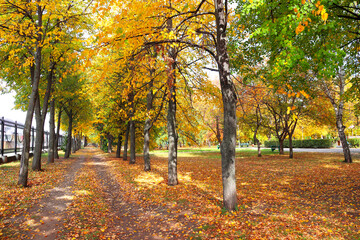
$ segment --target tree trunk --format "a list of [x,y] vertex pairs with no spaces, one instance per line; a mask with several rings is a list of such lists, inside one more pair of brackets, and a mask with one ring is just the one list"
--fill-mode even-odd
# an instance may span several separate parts
[[262,157],[261,148],[261,143],[258,139],[257,143],[258,151],[258,157]]
[[285,139],[279,138],[279,147],[280,151],[279,149],[279,154],[283,155],[284,153],[284,140]]
[[[169,63],[168,78],[167,83],[169,91],[168,96],[168,110],[167,119],[168,141],[168,185],[172,186],[178,184],[177,169],[177,150],[178,138],[176,130],[176,72],[175,74],[176,68],[176,51],[173,47],[169,46],[168,54],[169,56]],[[169,32],[172,31],[173,25],[172,19],[171,18],[167,20],[167,27]]]
[[48,151],[48,163],[54,163],[54,147],[56,138],[55,135],[55,101],[53,98],[50,104],[50,122],[49,120],[50,132],[49,142]]
[[220,129],[219,116],[217,116],[215,117],[216,123],[216,137],[218,141],[218,144],[222,144],[220,143],[222,142]]
[[254,138],[254,144],[256,144],[258,148],[258,157],[262,157],[261,150],[260,146],[261,144],[259,140],[258,138],[257,140],[257,133],[259,126],[260,125],[257,125],[255,131],[254,130],[254,135],[253,140]]
[[65,154],[64,158],[66,158],[66,159],[70,157],[71,152],[72,140],[72,120],[73,122],[72,115],[72,110],[70,110],[70,114],[69,112],[68,117],[69,118],[68,129],[67,142]]
[[136,144],[135,139],[136,141],[135,132],[135,123],[132,119],[130,122],[130,158],[129,163],[131,164],[135,164],[136,160],[136,151],[135,153],[136,148]]
[[43,107],[41,112],[40,100],[41,101],[39,92],[38,91],[37,102],[35,108],[36,120],[37,132],[36,136],[35,149],[32,166],[32,169],[36,171],[41,171],[41,157],[44,140],[44,126],[48,109],[48,105],[51,94],[52,86],[53,79],[54,63],[51,63],[50,71],[48,75],[46,92],[45,93],[43,101]]
[[124,149],[123,156],[123,160],[126,161],[127,161],[127,157],[128,143],[129,136],[130,126],[130,122],[128,122],[125,135]]
[[[23,133],[24,140],[23,144],[23,148],[20,165],[19,177],[18,184],[27,187],[28,173],[29,154],[30,148],[30,139],[32,120],[36,101],[38,89],[41,73],[42,51],[41,42],[42,38],[42,34],[38,31],[37,35],[36,44],[37,44],[34,62],[35,67],[34,70],[34,77],[32,80],[32,88],[29,101],[28,109],[27,111]],[[43,31],[40,29],[42,26],[42,8],[37,4],[38,23],[39,31]]]
[[122,137],[121,132],[118,136],[117,149],[116,154],[116,158],[120,158],[121,156],[121,151],[122,141]]
[[[151,121],[150,117],[148,117],[145,122],[144,131],[144,145],[143,149],[144,153],[144,169],[145,171],[149,171],[151,170],[150,159],[150,155],[149,151],[150,151],[149,147],[150,143],[150,137]],[[153,85],[153,81],[151,80],[149,87],[150,89],[147,95],[147,110],[148,114],[149,114],[152,108],[153,96],[152,89]],[[153,70],[149,72],[151,77],[153,74]]]
[[224,113],[224,122],[223,139],[221,145],[222,169],[223,195],[224,207],[229,210],[236,210],[237,206],[236,182],[235,169],[235,160],[236,138],[236,106],[237,98],[233,84],[229,77],[230,72],[229,65],[229,58],[227,50],[227,39],[226,35],[227,21],[227,11],[226,13],[227,6],[225,6],[223,0],[214,0],[217,34],[217,41],[216,46],[217,56],[217,60],[219,71],[219,76],[222,94]]
[[144,133],[144,169],[145,171],[149,171],[151,170],[150,159],[149,147],[150,143],[150,127],[151,121],[148,117],[145,122]]
[[352,163],[352,159],[350,149],[346,139],[346,136],[344,130],[345,130],[345,126],[343,124],[343,117],[344,103],[345,105],[344,98],[346,82],[345,76],[342,70],[340,70],[337,77],[338,81],[339,93],[338,91],[339,98],[338,103],[336,103],[336,99],[333,95],[330,90],[326,85],[327,84],[324,85],[325,89],[325,92],[328,98],[333,106],[336,116],[336,126],[338,130],[338,134],[342,145],[344,157],[344,162],[348,163]]
[[113,138],[109,133],[107,137],[108,141],[108,153],[112,153],[112,142]]
[[43,142],[44,134],[44,125],[42,121],[41,113],[40,104],[39,94],[37,94],[37,99],[35,107],[36,130],[35,146],[32,164],[32,170],[37,171],[41,171],[41,158]]
[[58,115],[57,124],[57,129],[55,141],[54,148],[54,157],[55,159],[59,159],[58,148],[59,142],[58,144],[60,137],[60,133],[61,117],[62,111],[60,110],[58,114],[60,115]]
[[76,137],[73,137],[72,140],[72,153],[75,153],[76,151],[77,144],[77,140]]
[[352,163],[352,159],[350,150],[349,145],[346,138],[345,131],[344,133],[345,127],[342,122],[342,116],[340,117],[337,116],[337,123],[336,121],[339,137],[342,145],[344,156],[344,162],[348,163]]
[[289,139],[289,158],[292,159],[293,157],[293,150],[292,139],[292,135],[290,132],[288,137]]

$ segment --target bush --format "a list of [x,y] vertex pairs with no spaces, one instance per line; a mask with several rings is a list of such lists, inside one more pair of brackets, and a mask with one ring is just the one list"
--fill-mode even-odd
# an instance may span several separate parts
[[67,143],[68,135],[66,132],[65,135],[63,138],[64,139],[60,147],[61,150],[65,152],[66,151],[66,147]]
[[[331,148],[333,145],[333,140],[331,139],[307,139],[305,140],[294,140],[292,141],[294,149],[295,148]],[[279,142],[277,141],[265,141],[265,147],[278,146],[279,146]],[[285,141],[284,139],[284,147],[287,148],[289,147],[289,142],[287,138]]]
[[108,140],[104,138],[102,141],[102,145],[100,146],[101,150],[105,151],[103,152],[108,152]]
[[350,143],[351,147],[359,148],[360,146],[360,139],[358,138],[351,138],[346,140]]

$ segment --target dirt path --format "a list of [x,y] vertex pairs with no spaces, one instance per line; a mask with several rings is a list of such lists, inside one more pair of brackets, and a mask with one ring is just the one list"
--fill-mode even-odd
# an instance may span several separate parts
[[190,213],[187,211],[179,211],[181,212],[172,211],[168,208],[163,206],[150,205],[143,208],[137,203],[125,198],[126,194],[122,188],[111,174],[109,164],[106,163],[112,160],[98,156],[94,156],[92,160],[95,169],[101,184],[107,197],[107,200],[111,209],[110,214],[114,221],[112,227],[108,229],[106,235],[111,236],[115,233],[122,239],[187,239],[192,230],[196,228],[195,224],[186,219],[185,215]]
[[40,201],[38,205],[28,210],[25,216],[20,216],[14,219],[14,225],[19,225],[21,229],[25,230],[21,237],[23,239],[56,239],[58,229],[62,227],[63,215],[66,210],[67,206],[71,203],[73,195],[72,192],[72,188],[76,174],[81,168],[85,160],[85,156],[80,156],[70,167],[68,172],[64,177],[62,183],[58,186],[50,190],[45,198]]
[[[197,226],[186,219],[185,215],[190,213],[185,210],[178,209],[174,211],[168,207],[161,205],[151,205],[144,207],[140,206],[137,202],[128,198],[128,192],[120,186],[111,172],[111,159],[101,156],[98,150],[91,148],[81,150],[80,154],[69,169],[68,173],[64,177],[64,181],[57,187],[50,190],[45,198],[40,201],[38,205],[30,209],[23,215],[13,219],[13,226],[19,226],[20,232],[18,239],[63,239],[64,221],[75,216],[66,208],[73,202],[73,189],[77,176],[89,166],[96,172],[94,179],[90,180],[100,184],[101,188],[105,194],[105,200],[110,210],[106,216],[111,223],[101,237],[105,238],[120,239],[188,239],[192,232]],[[93,199],[94,203],[99,200]],[[83,237],[79,235],[79,240]]]

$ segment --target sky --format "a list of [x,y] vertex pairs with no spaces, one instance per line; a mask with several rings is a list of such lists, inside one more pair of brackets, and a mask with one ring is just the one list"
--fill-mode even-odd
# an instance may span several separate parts
[[[15,93],[11,92],[12,93],[0,94],[0,118],[4,117],[5,120],[16,121],[21,124],[25,123],[26,116],[26,112],[24,112],[20,110],[16,110],[14,109],[15,103],[14,105],[15,97]],[[49,131],[49,120],[48,115],[45,121],[45,131]],[[31,126],[35,126],[35,120],[34,119]]]

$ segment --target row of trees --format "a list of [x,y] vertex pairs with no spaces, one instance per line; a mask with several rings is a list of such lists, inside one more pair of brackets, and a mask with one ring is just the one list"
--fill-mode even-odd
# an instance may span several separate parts
[[[84,31],[90,22],[86,15],[90,2],[78,1],[63,1],[59,2],[47,1],[14,1],[2,0],[0,4],[0,59],[1,65],[0,78],[5,81],[8,89],[16,91],[16,106],[27,111],[24,132],[24,139],[19,178],[19,184],[27,187],[30,143],[30,131],[34,115],[36,120],[36,135],[34,155],[31,168],[36,171],[41,171],[41,148],[43,140],[44,125],[48,111],[50,114],[50,138],[48,162],[52,163],[58,156],[56,145],[61,123],[66,121],[69,128],[65,157],[70,157],[73,125],[81,122],[79,118],[87,115],[79,112],[86,112],[85,107],[89,102],[85,93],[83,75],[77,68],[81,51],[84,47],[83,40]],[[57,112],[57,131],[55,134],[55,112]],[[77,131],[81,132],[81,126],[76,126]]]
[[[18,93],[19,106],[27,106],[27,125],[24,131],[25,141],[19,183],[25,186],[27,179],[29,129],[34,111],[39,127],[43,126],[49,102],[52,123],[55,109],[68,127],[69,145],[73,131],[89,135],[89,126],[94,127],[93,141],[108,141],[108,151],[116,141],[118,158],[124,142],[123,159],[128,160],[127,144],[130,139],[130,152],[129,163],[134,163],[136,150],[144,150],[144,171],[151,171],[149,149],[160,142],[166,142],[168,149],[168,185],[177,185],[177,146],[189,141],[197,143],[202,139],[211,137],[220,143],[222,160],[222,174],[224,207],[230,210],[236,209],[237,202],[235,170],[235,151],[237,135],[252,132],[254,143],[258,143],[260,156],[260,136],[276,134],[281,146],[286,136],[291,141],[298,125],[306,125],[309,121],[324,124],[335,122],[344,148],[345,162],[351,162],[351,157],[344,133],[343,114],[346,101],[357,102],[358,81],[359,37],[353,23],[357,23],[359,7],[356,2],[335,0],[327,3],[304,1],[275,1],[259,0],[234,2],[235,9],[230,9],[228,2],[221,0],[115,1],[62,1],[58,3],[40,0],[27,2],[2,0],[0,20],[2,68],[1,77]],[[218,73],[218,82],[207,78],[207,70]],[[334,117],[329,117],[328,104],[333,105]],[[69,157],[70,145],[65,155]]]
[[[328,3],[304,1],[236,1],[235,15],[231,13],[227,1],[213,1],[154,1],[146,4],[142,1],[133,1],[119,4],[113,3],[103,8],[108,14],[98,36],[103,47],[99,53],[101,81],[101,88],[110,96],[104,98],[107,111],[102,107],[100,119],[103,136],[112,139],[115,132],[120,144],[123,134],[125,139],[124,155],[126,156],[128,137],[130,133],[130,163],[135,162],[136,138],[144,141],[144,170],[150,170],[149,152],[149,139],[155,140],[159,133],[167,128],[169,186],[176,184],[177,149],[179,136],[196,141],[203,131],[212,132],[221,145],[224,206],[232,211],[236,206],[235,157],[237,123],[253,132],[253,141],[258,144],[261,156],[259,136],[274,134],[278,138],[283,154],[283,141],[288,137],[290,142],[290,157],[293,157],[291,140],[299,123],[306,126],[309,122],[321,125],[335,123],[344,151],[345,162],[351,162],[350,150],[345,137],[343,119],[345,102],[350,99],[357,102],[355,85],[358,80],[358,35],[353,23],[357,21],[359,7],[356,2],[333,1]],[[204,78],[204,68],[219,72],[219,85]],[[179,105],[183,107],[182,116],[177,115]],[[155,121],[159,122],[150,134]],[[118,102],[113,105],[112,97]],[[110,130],[113,126],[120,131]],[[107,11],[110,9],[119,9],[119,11]],[[329,103],[334,108],[329,110]],[[140,124],[145,127],[135,128]],[[230,37],[229,47],[227,35]]]

